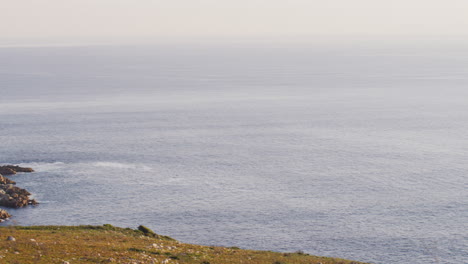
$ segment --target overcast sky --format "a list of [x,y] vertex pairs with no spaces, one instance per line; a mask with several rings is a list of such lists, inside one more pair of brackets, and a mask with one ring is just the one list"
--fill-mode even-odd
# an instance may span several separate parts
[[468,0],[0,0],[0,43],[10,42],[15,43],[41,41],[50,42],[83,41],[122,41],[131,39],[135,41],[158,40],[177,38],[181,39],[216,38],[282,37],[309,38],[320,36],[330,36],[334,38],[344,38],[352,36],[397,39],[405,36],[454,37],[464,37],[468,35]]

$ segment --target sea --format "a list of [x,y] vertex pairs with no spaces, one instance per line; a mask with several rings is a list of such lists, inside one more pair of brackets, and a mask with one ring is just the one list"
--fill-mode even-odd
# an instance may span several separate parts
[[19,187],[29,190],[40,204],[34,207],[7,210],[14,216],[1,225],[111,225],[134,228],[144,225],[159,233],[187,243],[289,252],[301,251],[315,255],[336,257],[381,264],[468,263],[468,47],[460,45],[326,44],[263,43],[248,43],[56,46],[0,48],[0,163],[33,167],[36,173],[12,175]]

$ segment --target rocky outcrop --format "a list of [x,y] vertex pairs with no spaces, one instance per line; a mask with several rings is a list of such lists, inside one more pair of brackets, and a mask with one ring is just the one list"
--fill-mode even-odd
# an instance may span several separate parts
[[0,174],[0,184],[15,184],[17,183],[13,181],[8,178],[5,177]]
[[[37,203],[34,199],[30,199],[31,193],[24,189],[14,186],[17,183],[2,175],[13,175],[19,172],[34,172],[34,170],[30,168],[26,168],[13,165],[6,165],[4,166],[0,166],[0,206],[12,208],[19,208],[24,207],[30,205],[36,205]],[[7,211],[0,209],[0,222],[12,216],[7,212]]]
[[23,172],[30,173],[28,172],[33,172],[35,171],[31,168],[22,167],[14,165],[6,165],[4,166],[0,166],[0,174],[5,175],[13,175],[17,173],[18,172]]
[[17,165],[7,165],[2,167],[6,167],[13,170],[17,172],[23,172],[27,173],[34,172],[34,170],[32,168],[16,166]]
[[6,219],[10,218],[11,216],[6,210],[0,209],[0,222],[1,222]]
[[0,174],[5,175],[12,175],[16,174],[16,171],[13,170],[9,168],[4,166],[0,166]]
[[0,186],[0,206],[3,206],[13,208],[19,208],[24,207],[28,205],[34,205],[38,203],[33,199],[28,198],[31,194],[26,190],[15,186],[11,184],[4,184]]

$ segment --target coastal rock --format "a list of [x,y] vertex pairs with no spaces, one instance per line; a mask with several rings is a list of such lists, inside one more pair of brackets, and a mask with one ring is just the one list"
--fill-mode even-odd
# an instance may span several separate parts
[[31,195],[27,190],[14,186],[11,184],[2,184],[4,185],[0,185],[0,206],[10,207],[11,208],[17,208],[24,207],[28,205],[36,205],[37,203],[34,199],[29,199],[29,195]]
[[34,172],[34,171],[32,168],[22,167],[14,165],[3,165],[5,166],[0,166],[0,174],[5,175],[13,175],[17,173],[18,172],[23,172],[27,173]]
[[[30,198],[31,193],[24,189],[14,186],[15,182],[2,175],[13,175],[19,172],[26,172],[24,173],[34,172],[34,170],[30,168],[27,168],[14,165],[5,165],[0,167],[0,206],[8,207],[13,208],[17,208],[24,207],[28,205],[34,205],[38,204],[35,200]],[[6,211],[0,208],[0,222],[11,217],[11,215]]]
[[13,181],[8,178],[5,177],[0,174],[0,184],[15,184],[17,183]]
[[5,166],[0,166],[0,174],[5,175],[12,175],[17,174],[15,173],[17,172],[12,169]]
[[27,191],[27,190],[17,187],[11,184],[3,184],[5,185],[0,185],[0,189],[4,190],[7,194],[11,195],[16,194],[24,196],[28,196],[32,194]]
[[16,172],[20,172],[29,173],[34,172],[34,170],[32,168],[16,166],[17,165],[7,165],[3,166]]
[[0,209],[0,220],[3,220],[11,217],[11,216],[6,210]]

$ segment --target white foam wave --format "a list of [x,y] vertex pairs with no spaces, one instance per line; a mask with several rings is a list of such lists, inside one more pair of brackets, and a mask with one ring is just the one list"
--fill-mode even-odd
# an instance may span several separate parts
[[77,168],[85,168],[88,166],[113,169],[124,170],[150,171],[153,169],[148,166],[142,164],[132,163],[106,162],[77,163],[52,162],[51,163],[43,162],[31,162],[29,163],[21,163],[17,165],[24,167],[29,167],[33,168],[37,172],[51,172],[61,170],[68,170],[66,169],[72,170]]
[[43,162],[34,162],[30,163],[21,163],[17,165],[24,167],[29,167],[33,168],[36,172],[47,172],[59,170],[63,168],[66,164],[62,162],[45,163]]
[[109,168],[131,170],[150,171],[152,170],[152,168],[148,166],[139,164],[127,163],[107,162],[96,162],[91,165],[98,167],[104,167]]

